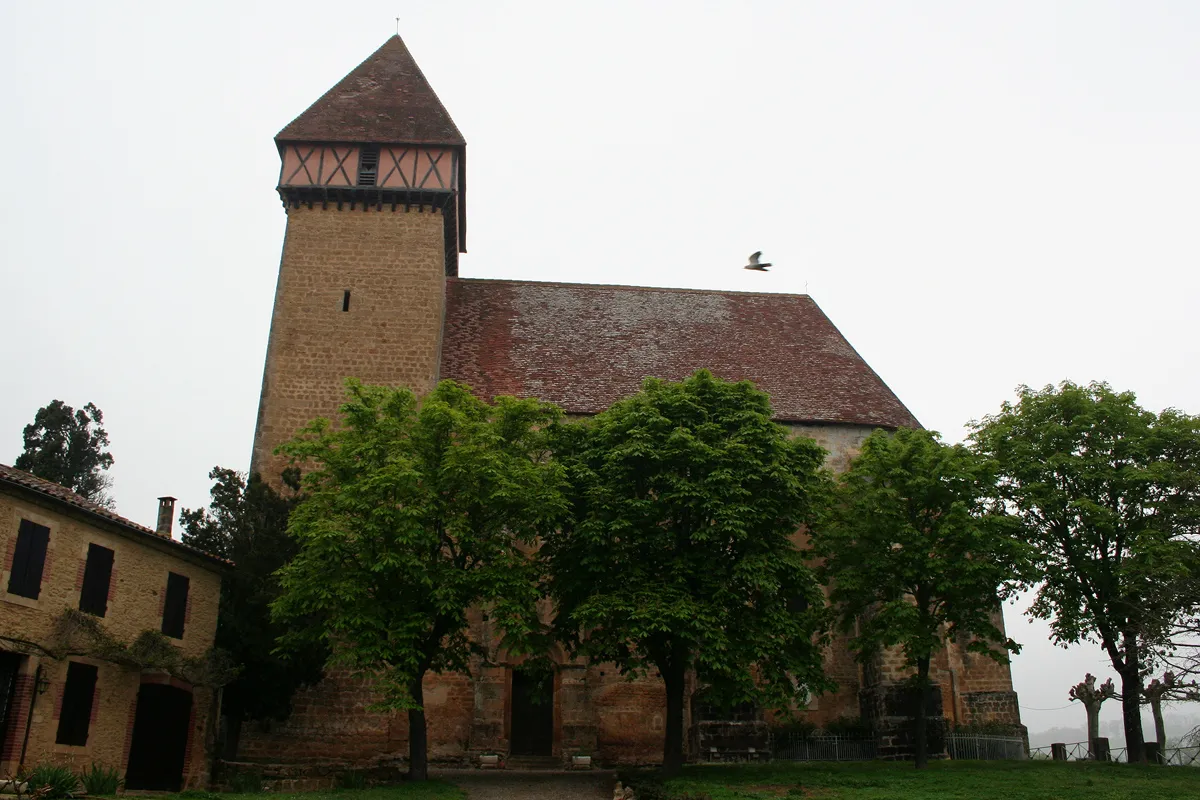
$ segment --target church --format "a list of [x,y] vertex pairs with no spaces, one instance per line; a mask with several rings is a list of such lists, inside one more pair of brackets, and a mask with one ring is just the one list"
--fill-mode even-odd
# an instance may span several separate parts
[[[441,379],[461,380],[485,398],[506,394],[551,400],[573,416],[592,415],[638,390],[646,375],[677,381],[704,367],[725,380],[749,379],[770,395],[777,421],[825,447],[830,468],[842,470],[872,430],[920,426],[916,419],[807,295],[673,289],[458,277],[458,259],[467,242],[467,142],[398,35],[391,38],[276,135],[281,164],[277,188],[287,216],[251,465],[264,476],[278,476],[283,464],[272,451],[314,417],[335,415],[348,377],[427,392]],[[474,615],[471,633],[491,651],[469,674],[430,676],[425,689],[431,762],[470,764],[486,753],[565,765],[574,755],[590,755],[599,763],[654,763],[661,757],[666,698],[659,679],[626,680],[611,666],[557,655],[550,704],[532,701],[531,678],[497,646],[484,615]],[[359,676],[336,672],[297,695],[290,719],[269,727],[244,726],[235,759],[265,762],[338,762],[360,766],[399,765],[407,755],[407,715],[369,711],[375,695]],[[801,715],[819,726],[845,717],[871,719],[880,731],[898,727],[907,712],[900,683],[909,674],[899,653],[886,653],[870,664],[858,664],[842,640],[826,653],[826,672],[840,685],[836,693],[811,698]],[[931,704],[948,726],[1021,723],[1009,669],[952,644],[937,657],[931,676],[938,688]],[[692,758],[713,751],[700,743],[706,715],[698,705],[688,712]],[[880,747],[903,751],[900,734]],[[774,333],[768,347],[757,334],[765,327]],[[755,718],[743,721],[758,731],[767,723]]]

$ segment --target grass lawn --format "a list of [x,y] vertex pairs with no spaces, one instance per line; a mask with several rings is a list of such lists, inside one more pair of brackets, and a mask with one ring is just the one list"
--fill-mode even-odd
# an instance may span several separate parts
[[418,783],[404,783],[391,786],[357,790],[344,789],[299,793],[219,793],[199,791],[187,791],[177,794],[162,794],[163,800],[463,800],[466,796],[464,791],[444,781],[431,780]]
[[1072,762],[1068,763],[1017,761],[985,762],[957,761],[936,761],[923,771],[916,771],[910,763],[884,762],[841,763],[777,763],[756,765],[686,767],[682,776],[667,783],[674,795],[709,795],[714,800],[739,800],[796,797],[828,798],[834,800],[927,800],[954,798],[969,800],[1181,800],[1200,797],[1200,768]]

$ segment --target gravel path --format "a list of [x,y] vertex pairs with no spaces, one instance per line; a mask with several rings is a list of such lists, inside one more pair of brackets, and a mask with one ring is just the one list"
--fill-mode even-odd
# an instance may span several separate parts
[[611,800],[615,777],[609,772],[581,772],[569,773],[501,771],[482,771],[475,770],[468,772],[447,772],[439,776],[466,790],[469,800]]

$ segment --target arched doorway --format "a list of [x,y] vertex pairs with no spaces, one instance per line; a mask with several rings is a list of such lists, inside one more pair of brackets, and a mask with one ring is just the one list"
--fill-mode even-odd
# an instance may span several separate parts
[[125,781],[127,789],[167,791],[180,791],[182,784],[193,698],[190,691],[163,683],[143,683],[139,691],[131,746]]

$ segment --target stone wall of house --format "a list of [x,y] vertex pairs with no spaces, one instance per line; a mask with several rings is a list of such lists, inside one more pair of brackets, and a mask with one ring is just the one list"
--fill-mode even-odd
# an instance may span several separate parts
[[[45,762],[68,764],[79,769],[94,762],[126,770],[138,691],[143,682],[169,681],[165,675],[146,673],[83,655],[55,658],[59,653],[58,620],[65,609],[78,609],[89,543],[107,547],[114,555],[107,609],[100,625],[112,636],[128,644],[144,631],[160,631],[168,572],[174,572],[190,579],[183,638],[173,641],[185,657],[201,656],[212,646],[216,630],[221,576],[214,566],[172,544],[126,532],[104,521],[93,522],[55,503],[20,494],[0,493],[0,553],[4,554],[0,576],[0,650],[20,654],[22,660],[0,753],[0,775],[15,770],[24,746],[26,767]],[[67,673],[71,661],[97,666],[98,672],[87,742],[82,747],[55,743]],[[7,592],[19,526],[23,518],[47,527],[50,531],[39,596],[34,600]],[[185,774],[186,786],[206,785],[209,760],[205,745],[213,738],[209,725],[213,696],[212,690],[195,689]],[[34,680],[40,665],[46,690],[34,697]],[[27,743],[24,737],[32,700],[32,716]]]
[[430,390],[437,379],[445,298],[445,239],[442,213],[428,207],[338,208],[332,204],[327,208],[289,207],[264,374],[251,468],[275,482],[285,461],[272,455],[273,449],[314,418],[334,416],[345,395],[344,379],[352,376],[366,383],[409,387],[422,394]]

